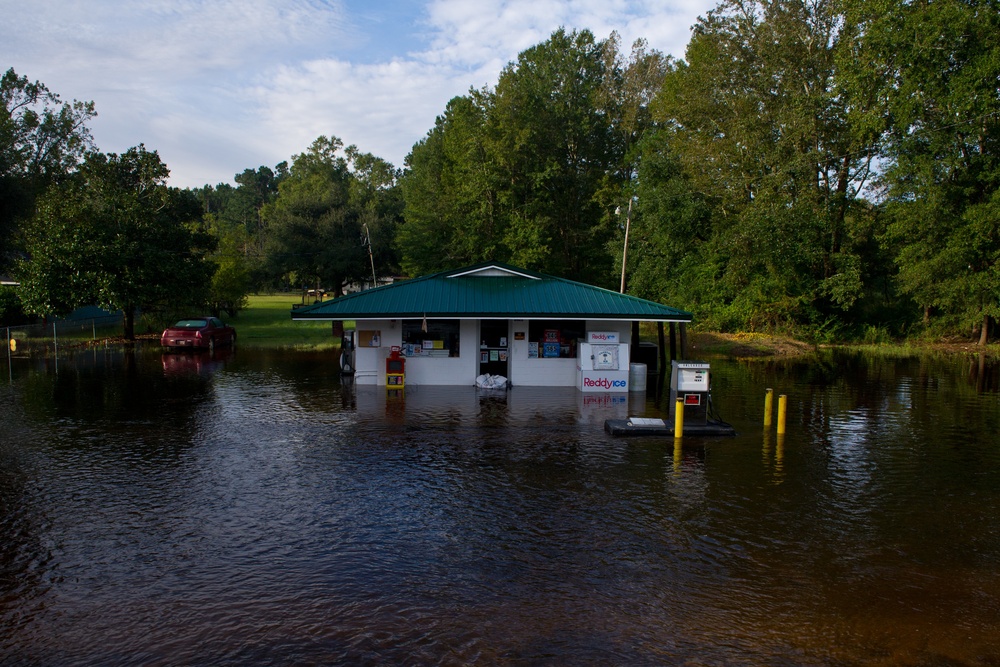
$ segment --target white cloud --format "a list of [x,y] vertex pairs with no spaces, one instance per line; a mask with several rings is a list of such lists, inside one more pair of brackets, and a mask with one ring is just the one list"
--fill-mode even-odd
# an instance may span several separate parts
[[708,2],[647,0],[431,0],[420,6],[406,0],[390,0],[374,5],[366,0],[138,0],[130,3],[63,0],[0,0],[0,41],[17,73],[40,80],[65,99],[95,100],[99,116],[91,125],[99,148],[117,153],[141,142],[158,151],[172,171],[172,184],[190,187],[229,181],[245,168],[275,164],[305,150],[318,135],[333,135],[401,166],[412,145],[426,134],[451,97],[485,85],[494,85],[502,68],[523,50],[548,38],[556,28],[590,29],[599,40],[617,30],[626,50],[636,38],[647,38],[650,47],[681,57],[694,19],[712,7]]
[[282,68],[268,85],[259,87],[257,93],[261,107],[261,119],[277,142],[289,148],[286,157],[303,150],[319,135],[335,135],[348,144],[356,144],[360,150],[380,156],[399,166],[410,149],[433,125],[435,117],[443,112],[447,100],[468,90],[463,78],[451,73],[450,77],[437,68],[411,60],[397,60],[387,63],[360,66],[337,60],[311,61],[296,68]]

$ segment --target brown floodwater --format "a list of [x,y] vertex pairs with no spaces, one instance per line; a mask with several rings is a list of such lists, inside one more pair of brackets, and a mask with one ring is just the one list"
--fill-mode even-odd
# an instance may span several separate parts
[[[520,387],[499,395],[468,388],[408,387],[402,397],[342,383],[334,356],[246,349],[212,355],[165,355],[152,345],[135,351],[95,350],[44,360],[14,359],[0,390],[0,665],[246,665],[250,664],[433,665],[1000,665],[1000,368],[975,358],[925,357],[894,359],[835,353],[791,361],[712,360],[714,408],[739,434],[718,439],[621,438],[604,433],[604,420],[666,413],[652,376],[646,394],[609,395]],[[761,426],[765,387],[788,395],[788,432],[781,440]]]

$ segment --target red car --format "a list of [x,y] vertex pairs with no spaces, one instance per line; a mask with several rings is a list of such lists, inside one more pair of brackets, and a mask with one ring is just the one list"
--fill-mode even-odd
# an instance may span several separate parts
[[165,330],[161,337],[161,345],[166,348],[179,349],[207,349],[212,352],[216,347],[235,344],[236,338],[236,330],[215,317],[202,317],[181,320]]

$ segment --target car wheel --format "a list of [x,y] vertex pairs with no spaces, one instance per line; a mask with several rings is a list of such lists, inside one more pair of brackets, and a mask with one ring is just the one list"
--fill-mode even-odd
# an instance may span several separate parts
[[210,353],[214,352],[215,348],[215,342],[214,338],[210,338],[208,344],[208,349]]

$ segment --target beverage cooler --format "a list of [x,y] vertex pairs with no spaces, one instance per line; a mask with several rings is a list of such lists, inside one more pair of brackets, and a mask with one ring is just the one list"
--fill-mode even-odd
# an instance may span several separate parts
[[615,332],[589,332],[584,340],[580,341],[578,348],[578,388],[585,392],[629,392],[629,345],[619,341],[619,334]]

